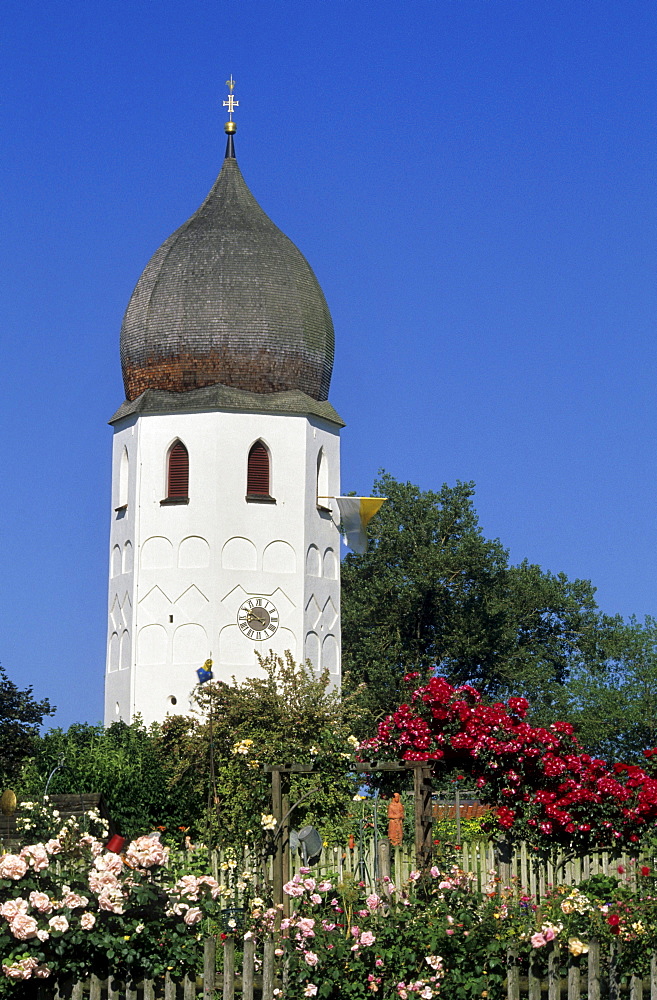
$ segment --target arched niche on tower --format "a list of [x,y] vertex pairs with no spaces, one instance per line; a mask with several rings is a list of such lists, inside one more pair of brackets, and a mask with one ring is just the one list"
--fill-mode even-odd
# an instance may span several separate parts
[[133,547],[131,542],[128,539],[124,544],[122,555],[122,569],[123,573],[130,573],[133,569]]
[[223,665],[248,666],[255,665],[256,661],[255,654],[255,649],[259,644],[250,642],[245,638],[236,624],[229,624],[222,628],[219,635],[219,663]]
[[322,668],[329,671],[330,675],[334,677],[338,676],[339,670],[338,644],[335,635],[329,634],[324,639],[322,645]]
[[280,573],[289,573],[291,574],[296,572],[296,555],[294,549],[288,542],[281,540],[276,540],[269,543],[266,547],[263,554],[263,572]]
[[114,672],[119,669],[120,655],[120,642],[118,632],[112,632],[110,636],[109,643],[108,668],[108,672]]
[[337,579],[338,575],[338,565],[336,553],[332,547],[328,547],[324,552],[323,561],[323,576],[328,579]]
[[120,646],[119,669],[122,670],[129,669],[131,665],[131,649],[130,636],[128,631],[124,630],[121,636]]
[[314,669],[318,672],[320,668],[320,640],[317,632],[311,631],[306,634],[305,643],[304,659],[310,661]]
[[122,571],[122,557],[121,548],[118,544],[113,546],[111,557],[111,576],[114,577],[120,575]]
[[181,541],[178,551],[178,568],[207,568],[210,564],[210,548],[206,539],[199,536],[188,536]]
[[308,548],[306,556],[306,574],[310,576],[317,577],[321,577],[321,559],[319,551],[316,545],[312,544]]
[[207,634],[204,628],[200,624],[191,623],[181,625],[175,630],[173,638],[173,664],[195,664],[200,665],[209,657],[209,650]]
[[174,565],[174,553],[173,546],[170,540],[162,536],[152,536],[143,543],[141,548],[140,561],[141,569],[148,569],[155,570],[172,568]]
[[158,624],[151,624],[140,629],[137,644],[137,661],[139,665],[157,665],[166,663],[167,657],[167,636],[165,628]]
[[222,549],[221,558],[222,569],[255,571],[257,568],[257,552],[256,547],[252,541],[244,537],[238,536],[234,536],[226,541]]

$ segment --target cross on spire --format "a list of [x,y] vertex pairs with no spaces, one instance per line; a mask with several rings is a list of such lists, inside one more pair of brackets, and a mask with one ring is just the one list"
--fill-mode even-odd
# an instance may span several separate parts
[[232,123],[232,116],[236,107],[239,107],[239,101],[234,100],[233,91],[235,86],[235,82],[231,74],[230,78],[226,81],[226,85],[229,89],[228,99],[223,101],[223,106],[228,108],[229,119]]

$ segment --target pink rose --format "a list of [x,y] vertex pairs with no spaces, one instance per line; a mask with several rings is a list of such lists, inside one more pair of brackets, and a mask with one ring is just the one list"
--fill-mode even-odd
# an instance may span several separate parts
[[123,913],[123,904],[124,900],[121,892],[110,888],[107,888],[98,895],[98,902],[99,908],[105,911],[119,914]]
[[50,936],[50,934],[47,930],[43,929],[38,929],[36,935],[37,939],[42,943],[48,940]]
[[46,850],[49,854],[57,854],[62,850],[61,843],[58,839],[54,839],[54,838],[47,841],[44,846]]
[[300,918],[297,924],[298,929],[303,937],[310,937],[315,936],[314,933],[315,920],[312,918]]
[[543,935],[546,942],[552,941],[557,935],[557,933],[553,927],[547,927],[543,929]]
[[155,837],[143,836],[131,842],[126,852],[126,859],[129,864],[136,867],[147,868],[163,865],[168,860],[169,849],[163,845]]
[[10,930],[14,937],[20,940],[28,940],[37,936],[38,924],[34,918],[23,913],[17,913],[9,923]]
[[80,925],[83,930],[91,930],[94,926],[96,922],[96,917],[94,913],[90,912],[86,912],[81,915],[80,920]]
[[318,956],[314,953],[309,951],[304,954],[304,959],[307,964],[312,967],[316,966],[318,962]]
[[304,894],[304,887],[294,880],[291,880],[283,886],[283,891],[288,895],[292,897],[298,897]]
[[364,946],[371,946],[375,942],[376,938],[373,933],[369,931],[365,931],[360,938],[360,944]]
[[26,958],[9,965],[3,964],[2,967],[3,972],[7,978],[25,980],[31,978],[32,972],[38,965],[37,961],[33,958]]
[[94,867],[97,872],[110,872],[118,875],[123,869],[123,862],[120,856],[112,852],[107,852],[94,858]]
[[29,901],[32,907],[40,913],[49,913],[52,909],[52,904],[49,897],[46,893],[34,891],[29,894]]
[[183,918],[185,925],[192,926],[198,922],[202,919],[202,911],[197,907],[193,907],[188,909]]
[[23,847],[19,855],[24,859],[26,859],[29,865],[36,871],[41,871],[49,866],[49,857],[46,848],[43,844],[36,844]]
[[533,948],[539,948],[544,946],[547,942],[543,934],[537,931],[535,934],[531,936],[531,943]]
[[20,897],[19,898],[7,900],[4,904],[0,905],[0,914],[8,920],[10,920],[20,913],[26,914],[28,910],[28,902]]
[[73,892],[69,892],[62,898],[61,905],[62,907],[66,907],[70,909],[83,908],[87,907],[89,904],[89,899],[85,896],[81,896]]
[[50,928],[54,931],[63,933],[67,931],[69,927],[69,923],[66,917],[62,915],[50,917],[49,924]]
[[198,900],[199,883],[194,875],[187,875],[180,878],[177,882],[175,887],[178,892],[189,899]]
[[25,860],[17,855],[5,854],[0,857],[0,878],[4,878],[18,880],[24,876],[28,869],[28,866]]
[[50,977],[52,971],[45,965],[39,965],[34,968],[33,972],[33,976],[37,978],[44,979]]

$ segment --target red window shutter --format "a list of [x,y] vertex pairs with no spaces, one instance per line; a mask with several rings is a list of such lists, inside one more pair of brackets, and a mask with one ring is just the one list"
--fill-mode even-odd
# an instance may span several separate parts
[[248,459],[247,490],[247,495],[263,495],[268,496],[270,492],[270,483],[269,454],[262,442],[256,442],[252,447],[249,453]]
[[188,498],[189,471],[189,459],[187,450],[181,442],[176,442],[172,447],[169,453],[168,472],[168,498]]

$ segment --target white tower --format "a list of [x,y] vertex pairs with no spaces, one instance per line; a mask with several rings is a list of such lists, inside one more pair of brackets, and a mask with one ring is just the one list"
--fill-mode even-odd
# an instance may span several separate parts
[[114,416],[108,646],[105,700],[105,724],[141,715],[146,723],[188,710],[196,670],[211,655],[217,679],[252,676],[258,672],[255,650],[291,651],[297,660],[308,659],[340,683],[340,604],[338,512],[329,498],[339,493],[339,431],[343,423],[327,399],[333,360],[333,327],[324,296],[305,258],[264,214],[246,186],[234,157],[233,123],[229,121],[226,157],[217,181],[199,210],[160,247],[144,270],[128,305],[121,333],[121,359],[127,400]]

